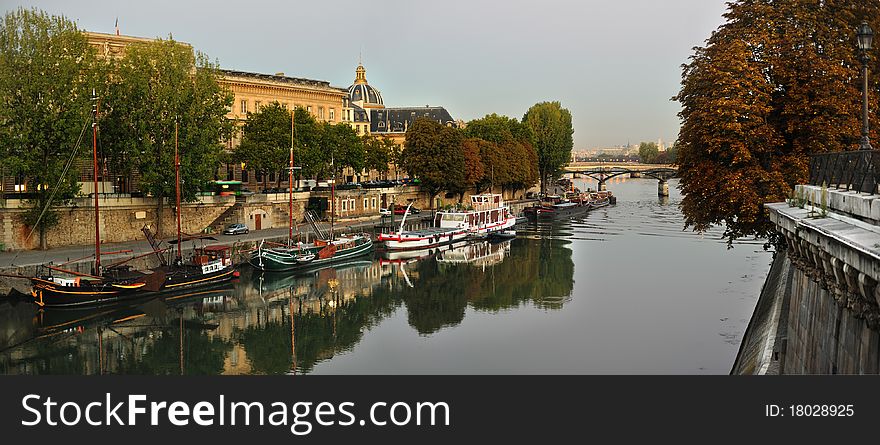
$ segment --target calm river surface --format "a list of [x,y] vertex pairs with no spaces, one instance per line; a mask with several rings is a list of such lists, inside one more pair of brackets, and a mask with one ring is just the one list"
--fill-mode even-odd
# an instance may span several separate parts
[[445,247],[441,252],[380,255],[294,276],[263,277],[244,267],[240,281],[229,288],[200,293],[169,301],[153,301],[137,306],[87,312],[37,312],[30,304],[0,305],[0,372],[8,374],[223,374],[327,373],[332,374],[516,374],[520,373],[627,374],[728,374],[772,259],[760,241],[745,241],[728,250],[719,230],[702,235],[684,231],[676,180],[670,183],[671,199],[658,199],[655,179],[620,179],[607,184],[619,199],[616,205],[593,211],[579,220],[518,226],[518,237],[510,242]]

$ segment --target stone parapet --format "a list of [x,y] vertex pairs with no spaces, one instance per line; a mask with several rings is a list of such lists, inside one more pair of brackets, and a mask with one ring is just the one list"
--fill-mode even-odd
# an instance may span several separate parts
[[[823,217],[820,208],[808,206],[801,208],[784,203],[765,204],[769,212],[771,221],[777,226],[777,230],[786,240],[788,257],[795,266],[829,292],[838,304],[852,312],[857,318],[864,319],[873,330],[880,328],[880,295],[877,290],[880,279],[880,227],[851,216],[831,210]],[[870,211],[871,203],[857,199],[849,199],[847,209],[854,211]]]
[[[839,214],[844,214],[876,225],[880,225],[880,195],[833,189],[826,188],[827,198],[827,208]],[[817,206],[821,205],[822,187],[813,185],[795,185],[795,195],[804,198]]]

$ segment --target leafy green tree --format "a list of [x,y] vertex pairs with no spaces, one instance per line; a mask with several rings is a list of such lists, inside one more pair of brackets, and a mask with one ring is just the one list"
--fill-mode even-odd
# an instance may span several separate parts
[[401,155],[403,168],[411,175],[419,178],[422,189],[429,193],[433,209],[435,196],[442,190],[458,190],[465,181],[465,160],[462,148],[462,134],[454,128],[444,126],[429,119],[419,118],[407,129],[405,146]]
[[639,146],[639,155],[641,163],[649,164],[654,163],[659,153],[659,150],[657,144],[653,142],[642,142]]
[[362,138],[364,149],[365,168],[369,170],[374,170],[384,176],[388,174],[389,164],[391,160],[391,151],[390,146],[386,144],[387,138],[380,139],[371,135],[367,135]]
[[157,198],[159,215],[156,232],[161,233],[161,219],[165,198],[175,196],[175,123],[178,127],[181,167],[181,192],[183,200],[193,200],[198,190],[202,189],[214,178],[223,148],[220,141],[230,137],[234,129],[232,122],[226,118],[227,109],[232,105],[233,94],[219,85],[216,67],[203,53],[194,53],[191,47],[179,43],[170,38],[146,43],[133,43],[127,47],[125,56],[116,62],[109,89],[107,103],[109,110],[104,119],[104,142],[113,147],[111,161],[117,171],[140,172],[140,189]]
[[524,115],[523,122],[531,130],[538,160],[538,170],[542,193],[549,181],[559,175],[563,167],[569,163],[573,146],[573,137],[572,118],[569,110],[563,108],[559,102],[542,102],[532,106]]
[[[291,113],[276,101],[262,107],[257,112],[249,113],[243,128],[243,134],[240,145],[234,149],[233,158],[236,162],[244,162],[249,168],[262,175],[264,188],[266,188],[269,172],[283,172],[289,163],[289,159],[291,139]],[[278,174],[279,185],[282,175]]]
[[[784,201],[794,184],[807,180],[809,153],[850,149],[857,147],[860,125],[860,65],[855,47],[855,33],[859,22],[880,23],[880,3],[847,0],[805,3],[792,0],[740,0],[729,3],[726,21],[707,41],[706,46],[697,48],[683,69],[681,91],[673,99],[681,103],[681,126],[676,147],[686,225],[702,232],[716,225],[725,226],[724,237],[730,241],[743,236],[768,236],[774,228],[762,206],[764,202]],[[872,111],[877,109],[878,76],[872,76],[869,94]],[[880,65],[877,58],[872,58],[870,69],[875,72]]]
[[678,148],[677,142],[672,144],[667,148],[667,152],[668,162],[675,164],[677,160]]
[[[26,178],[27,190],[33,198],[27,201],[30,207],[23,217],[23,224],[38,229],[40,249],[47,249],[46,232],[59,222],[59,215],[51,206],[66,203],[80,192],[78,181],[81,170],[79,159],[91,156],[91,130],[86,127],[91,119],[91,90],[100,84],[101,70],[93,50],[75,24],[64,17],[52,16],[38,10],[21,8],[5,15],[0,26],[0,101],[0,167],[8,173]],[[73,157],[79,137],[83,136],[77,157]]]
[[326,123],[321,124],[322,130],[321,148],[323,153],[324,168],[323,172],[335,177],[337,173],[347,167],[355,171],[363,170],[365,163],[364,145],[362,140],[351,126],[345,123],[334,124]]
[[382,143],[387,147],[389,155],[389,161],[394,167],[396,173],[398,173],[400,169],[402,164],[402,160],[401,156],[402,152],[402,147],[389,138],[383,138]]
[[307,110],[301,107],[297,107],[294,111],[295,131],[294,137],[295,153],[295,163],[303,169],[297,173],[307,177],[316,177],[321,171],[325,164],[322,146],[323,128]]
[[472,120],[468,122],[463,131],[467,137],[478,138],[498,144],[501,144],[512,140],[533,142],[533,137],[531,131],[528,126],[514,118],[509,117],[493,113],[482,118]]

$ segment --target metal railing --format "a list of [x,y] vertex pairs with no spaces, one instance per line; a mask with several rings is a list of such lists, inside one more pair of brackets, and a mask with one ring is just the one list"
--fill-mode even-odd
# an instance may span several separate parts
[[829,188],[849,190],[873,194],[877,192],[877,186],[880,181],[880,150],[858,150],[815,154],[811,155],[809,185],[825,185]]

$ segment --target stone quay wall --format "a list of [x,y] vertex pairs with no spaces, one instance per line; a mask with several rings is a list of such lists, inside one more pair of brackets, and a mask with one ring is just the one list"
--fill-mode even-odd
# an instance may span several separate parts
[[[106,243],[120,242],[143,238],[142,228],[147,224],[155,230],[159,221],[158,200],[154,198],[103,198],[99,201],[101,242]],[[47,243],[49,248],[77,245],[94,244],[94,200],[87,198],[76,198],[70,206],[55,208],[59,215],[59,223],[47,232]],[[35,231],[31,238],[26,239],[32,228],[21,223],[21,216],[27,209],[20,200],[5,200],[0,207],[0,241],[6,250],[26,250],[39,248],[39,233]],[[181,212],[182,231],[188,233],[200,233],[227,209],[235,204],[235,196],[204,196],[193,202],[183,204]],[[161,226],[164,234],[176,233],[176,216],[173,205],[166,202],[161,215]]]
[[829,190],[824,213],[819,203],[823,192],[819,187],[798,185],[796,194],[809,197],[811,202],[801,207],[787,203],[766,204],[771,219],[785,242],[785,250],[778,252],[732,371],[737,374],[877,374],[880,370],[880,234],[880,196]]

